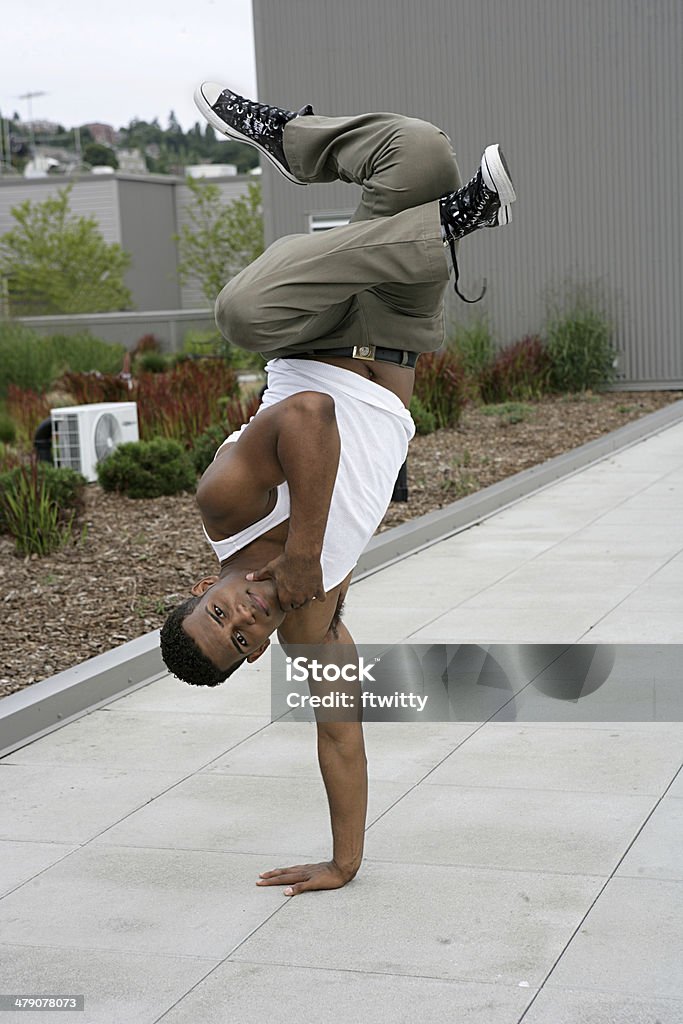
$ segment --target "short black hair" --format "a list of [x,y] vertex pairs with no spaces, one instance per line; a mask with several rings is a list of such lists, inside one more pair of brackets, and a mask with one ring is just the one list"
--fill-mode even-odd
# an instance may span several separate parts
[[183,628],[183,621],[194,609],[201,598],[194,595],[175,608],[168,616],[160,632],[160,641],[162,657],[169,671],[182,680],[193,685],[215,687],[224,681],[243,664],[246,658],[242,658],[226,670],[219,669],[203,652],[194,640]]

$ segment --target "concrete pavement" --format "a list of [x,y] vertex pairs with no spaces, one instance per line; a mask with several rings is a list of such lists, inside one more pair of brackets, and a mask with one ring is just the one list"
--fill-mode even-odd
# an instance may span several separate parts
[[[258,871],[330,856],[326,801],[315,758],[315,727],[306,723],[270,723],[269,672],[263,659],[214,691],[199,691],[169,677],[146,686],[4,757],[0,823],[0,993],[85,994],[85,1012],[62,1012],[62,1024],[189,1024],[234,1021],[240,1024],[377,1024],[445,1019],[464,1024],[677,1024],[683,1019],[683,828],[682,723],[672,722],[527,722],[369,723],[366,730],[371,785],[365,865],[354,882],[342,890],[284,898],[280,889],[255,887]],[[476,643],[683,642],[683,423],[534,494],[472,528],[353,585],[345,619],[358,642],[442,641]],[[27,1019],[12,1011],[2,1014],[1,1024]],[[47,1013],[33,1012],[31,1021],[54,1020]]]

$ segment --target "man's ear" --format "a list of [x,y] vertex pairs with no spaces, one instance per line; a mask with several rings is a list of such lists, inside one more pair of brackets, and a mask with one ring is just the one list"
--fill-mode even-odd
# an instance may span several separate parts
[[257,660],[262,656],[270,645],[270,639],[268,638],[257,650],[248,655],[246,659],[247,663],[251,663]]
[[192,587],[190,593],[194,596],[200,597],[205,593],[208,588],[217,582],[219,578],[216,574],[212,576],[206,577],[195,583]]

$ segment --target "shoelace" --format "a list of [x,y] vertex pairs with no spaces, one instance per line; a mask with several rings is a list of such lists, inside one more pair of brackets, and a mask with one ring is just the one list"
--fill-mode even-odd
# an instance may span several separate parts
[[462,294],[458,286],[459,276],[459,270],[455,248],[455,240],[453,236],[449,234],[448,239],[454,270],[454,289],[459,298],[466,303],[475,303],[481,300],[486,292],[487,288],[487,280],[484,279],[483,287],[480,295],[476,298],[468,298]]
[[291,119],[286,112],[279,108],[259,103],[235,94],[235,101],[234,105],[239,113],[246,117],[251,117],[263,123],[281,123]]
[[[455,248],[455,238],[449,232],[448,239],[454,270],[454,289],[459,298],[466,303],[475,303],[481,301],[487,289],[487,280],[484,279],[482,291],[477,298],[468,298],[462,294],[458,286],[459,272]],[[478,201],[467,210],[468,217],[462,219],[466,220],[471,218],[480,216],[486,204],[487,199],[483,191],[485,187],[481,181],[481,189],[477,190]],[[476,173],[462,190],[464,194],[474,188],[479,180],[480,174]],[[457,222],[458,217],[456,212],[453,216]]]

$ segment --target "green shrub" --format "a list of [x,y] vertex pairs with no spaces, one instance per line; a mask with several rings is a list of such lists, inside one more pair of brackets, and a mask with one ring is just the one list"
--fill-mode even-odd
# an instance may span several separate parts
[[218,353],[229,365],[235,369],[261,373],[268,359],[257,352],[248,351],[238,347],[221,338],[218,348]]
[[212,425],[195,438],[190,453],[197,473],[200,477],[212,462],[218,448],[229,435],[251,419],[256,412],[260,404],[260,398],[257,393],[245,399],[233,398],[221,400],[222,416],[222,422]]
[[413,395],[411,399],[409,409],[415,424],[417,435],[425,435],[436,431],[436,419],[433,413],[428,410],[417,395]]
[[478,379],[480,397],[486,403],[497,403],[513,400],[526,400],[539,398],[550,389],[551,358],[540,338],[529,336],[500,350],[492,361],[481,370]]
[[0,396],[4,396],[10,383],[23,388],[29,388],[39,391],[45,391],[54,378],[56,361],[53,347],[49,339],[41,336],[23,325],[4,321],[0,326]]
[[[36,461],[36,471],[39,482],[45,485],[47,497],[57,505],[64,517],[74,511],[78,516],[82,513],[84,506],[84,488],[87,482],[82,475],[70,468],[58,468],[48,462]],[[0,494],[16,489],[18,480],[25,466],[21,463],[0,473]],[[2,510],[0,510],[0,532],[8,532]],[[32,456],[32,462],[37,460]]]
[[495,350],[492,333],[486,318],[483,314],[466,326],[457,325],[454,334],[448,344],[449,349],[455,353],[459,358],[466,375],[474,380],[478,378],[483,369],[489,365],[494,358]]
[[612,343],[612,327],[602,308],[603,302],[596,294],[595,289],[577,285],[568,287],[564,300],[552,299],[549,304],[546,325],[546,346],[552,363],[550,382],[553,389],[562,392],[576,392],[601,388],[614,378],[616,351]]
[[42,556],[62,547],[71,538],[74,520],[83,509],[83,489],[86,481],[81,475],[70,469],[59,469],[48,463],[38,462],[33,458],[29,464],[21,465],[0,474],[0,532],[10,533],[15,539],[17,552],[22,555],[35,554]]
[[117,372],[121,370],[124,356],[126,351],[125,346],[119,343],[111,343],[97,338],[86,332],[80,334],[68,335],[52,335],[49,339],[54,349],[58,375],[67,369],[77,373],[97,371],[104,374]]
[[194,490],[197,481],[192,461],[180,442],[167,438],[157,437],[150,441],[144,441],[124,443],[114,450],[110,456],[97,466],[99,481],[104,490],[121,492],[132,498],[150,498]]
[[134,364],[134,373],[158,373],[165,372],[169,367],[169,361],[163,353],[149,349],[144,351],[136,357]]
[[432,352],[420,355],[416,363],[415,394],[425,409],[434,416],[437,428],[455,425],[459,421],[466,398],[466,382],[464,368],[459,356],[451,351],[446,350],[436,353]]
[[5,412],[0,410],[0,441],[4,444],[13,444],[16,440],[17,432],[16,425],[10,415]]
[[184,334],[182,353],[188,355],[196,355],[201,356],[218,354],[223,340],[219,332],[215,328],[204,330],[189,330]]
[[221,425],[213,425],[197,437],[193,442],[190,454],[197,475],[201,476],[211,463],[218,448],[231,432]]
[[0,324],[0,395],[6,394],[9,384],[39,392],[44,392],[58,376],[67,370],[78,373],[93,371],[104,373],[116,373],[121,367],[125,350],[123,345],[105,342],[88,334],[43,336],[20,324],[8,322]]

